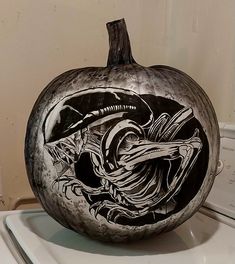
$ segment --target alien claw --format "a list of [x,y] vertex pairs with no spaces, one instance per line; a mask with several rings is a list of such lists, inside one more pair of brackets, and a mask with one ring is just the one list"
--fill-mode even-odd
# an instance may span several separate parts
[[110,209],[107,215],[107,221],[110,222],[116,222],[116,221],[119,217],[120,210],[116,208],[111,208],[113,209]]
[[[100,202],[97,202],[91,205],[89,209],[89,212],[94,215],[94,216],[97,220],[97,215],[98,215],[100,210],[104,207],[104,205],[102,201],[98,201]],[[93,214],[92,212],[93,209]]]

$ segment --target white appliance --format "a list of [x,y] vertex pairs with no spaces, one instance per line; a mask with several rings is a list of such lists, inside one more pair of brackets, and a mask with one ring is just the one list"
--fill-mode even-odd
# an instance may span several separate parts
[[235,146],[235,126],[229,126],[221,123],[221,154],[220,158],[222,162],[219,166],[222,170],[217,177],[213,187],[204,207],[190,219],[173,231],[159,235],[153,238],[128,244],[107,244],[94,241],[78,234],[63,227],[51,218],[42,210],[29,210],[0,212],[0,264],[30,263],[39,264],[96,263],[129,264],[136,263],[147,264],[163,263],[167,264],[172,263],[189,264],[230,264],[235,263]]

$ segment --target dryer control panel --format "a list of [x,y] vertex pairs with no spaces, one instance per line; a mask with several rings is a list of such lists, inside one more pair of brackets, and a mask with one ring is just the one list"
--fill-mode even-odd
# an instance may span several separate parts
[[220,125],[221,142],[220,151],[220,162],[219,166],[218,173],[211,191],[205,203],[205,206],[225,215],[235,219],[235,125],[230,125],[222,123]]

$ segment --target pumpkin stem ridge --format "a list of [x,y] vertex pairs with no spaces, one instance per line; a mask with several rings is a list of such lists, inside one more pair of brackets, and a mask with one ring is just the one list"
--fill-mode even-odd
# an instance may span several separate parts
[[125,21],[124,19],[119,19],[121,20],[117,20],[107,23],[106,26],[108,31],[109,39],[109,52],[108,56],[107,67],[124,64],[129,64],[136,63],[132,55],[129,37],[128,34]]

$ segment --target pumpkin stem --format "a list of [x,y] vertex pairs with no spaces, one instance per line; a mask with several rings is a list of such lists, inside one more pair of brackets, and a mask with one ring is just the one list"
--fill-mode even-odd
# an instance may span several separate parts
[[124,19],[119,19],[121,20],[116,20],[108,23],[106,24],[109,36],[109,52],[108,56],[107,67],[112,66],[123,64],[129,64],[136,63],[132,55],[129,37]]

